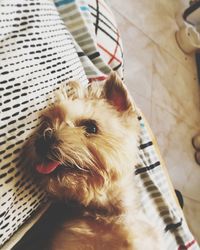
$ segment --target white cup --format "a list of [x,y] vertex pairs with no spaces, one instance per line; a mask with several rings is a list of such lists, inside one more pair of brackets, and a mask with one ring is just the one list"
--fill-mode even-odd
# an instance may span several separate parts
[[176,40],[179,46],[185,53],[190,54],[194,52],[199,49],[200,49],[200,35],[198,31],[197,31],[195,27],[185,24],[187,25],[182,26],[175,34]]

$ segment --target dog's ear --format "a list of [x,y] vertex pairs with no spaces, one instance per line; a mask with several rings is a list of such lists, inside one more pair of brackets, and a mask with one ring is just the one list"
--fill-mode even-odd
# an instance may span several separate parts
[[108,77],[106,81],[104,86],[104,90],[105,96],[108,102],[112,105],[120,112],[128,111],[129,110],[133,108],[133,105],[132,100],[125,85],[124,85],[122,81],[117,75],[115,72],[112,72]]

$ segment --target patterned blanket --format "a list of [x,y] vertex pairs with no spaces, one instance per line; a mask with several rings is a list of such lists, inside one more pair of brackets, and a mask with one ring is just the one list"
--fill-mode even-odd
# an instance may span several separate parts
[[[24,171],[22,161],[19,157],[21,149],[33,130],[38,126],[38,111],[44,109],[52,99],[52,93],[58,88],[61,83],[74,79],[86,84],[93,79],[104,79],[111,69],[116,70],[123,79],[123,59],[122,46],[118,30],[112,13],[107,4],[102,0],[55,0],[55,2],[48,0],[1,0],[0,5],[0,62],[0,71],[1,75],[0,84],[0,207],[0,246],[7,242],[22,225],[26,224],[27,220],[39,207],[43,207],[46,203],[46,196],[41,187],[37,186],[32,178]],[[136,169],[133,168],[133,181],[137,182],[141,192],[141,200],[144,210],[151,221],[163,232],[166,248],[170,250],[200,249],[188,227],[181,209],[177,203],[161,157],[156,142],[144,117],[138,109],[138,117],[141,129],[139,152],[140,164]],[[7,243],[3,249],[10,249]]]

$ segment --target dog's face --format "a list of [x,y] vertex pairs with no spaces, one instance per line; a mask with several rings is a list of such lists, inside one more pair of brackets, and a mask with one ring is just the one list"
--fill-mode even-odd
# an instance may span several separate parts
[[123,83],[122,83],[113,72],[104,83],[92,83],[91,86],[85,89],[75,82],[69,83],[74,92],[71,96],[61,91],[57,102],[42,114],[42,118],[41,125],[33,136],[29,143],[29,156],[36,171],[40,173],[47,182],[47,190],[52,194],[61,199],[72,199],[77,200],[86,206],[99,195],[100,196],[109,190],[110,186],[125,174],[130,174],[130,169],[135,165],[135,154],[137,146],[138,128],[135,110],[130,97]]

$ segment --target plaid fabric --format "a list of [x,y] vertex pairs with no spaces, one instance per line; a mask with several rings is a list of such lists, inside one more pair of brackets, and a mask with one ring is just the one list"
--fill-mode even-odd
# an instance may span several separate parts
[[[111,69],[117,70],[119,74],[123,79],[123,59],[121,42],[118,30],[111,11],[103,0],[55,0],[55,4],[67,29],[70,33],[55,33],[60,47],[68,48],[70,55],[64,54],[65,49],[56,52],[61,54],[60,58],[67,56],[71,63],[67,67],[67,79],[75,77],[83,83],[85,83],[85,78],[81,70],[78,60],[72,54],[77,53],[84,69],[89,80],[98,79],[104,79]],[[194,250],[200,249],[197,243],[189,230],[182,212],[173,196],[173,192],[164,170],[165,168],[157,147],[157,144],[145,119],[138,109],[138,117],[141,129],[139,152],[139,157],[140,165],[133,169],[133,178],[137,183],[141,191],[141,202],[146,213],[149,219],[163,233],[166,249],[173,250],[193,249]],[[25,196],[18,196],[18,193],[12,194],[13,190],[10,185],[16,185],[18,177],[13,175],[13,179],[5,186],[3,181],[5,180],[3,175],[0,176],[3,184],[3,190],[2,194],[4,207],[6,203],[6,210],[1,210],[0,215],[0,234],[1,244],[10,237],[36,208],[43,202],[44,194],[38,187],[35,187],[37,191],[34,197],[32,190],[35,185],[22,174],[23,179],[19,181],[19,191],[25,189]],[[48,14],[57,17],[56,11],[47,0],[37,11],[31,7],[34,12],[40,11],[40,15],[36,17],[44,22],[44,18]],[[58,67],[62,64],[59,58],[56,58],[57,63],[49,66],[54,68],[50,75],[58,74],[57,81],[53,80],[55,85],[60,83],[65,79],[65,74],[60,74],[66,70]],[[40,1],[30,1],[26,0],[25,10],[28,4],[40,6]],[[16,208],[16,201],[20,202],[19,207],[18,219],[15,218]],[[42,93],[43,98],[40,107],[41,110],[45,105],[45,93]],[[13,170],[13,164],[12,167],[6,169],[6,175],[11,174]],[[53,82],[49,77],[42,83],[49,85],[48,81]],[[2,169],[5,169],[6,164],[0,161]],[[27,206],[32,206],[28,215],[27,213]],[[24,10],[22,4],[19,2],[20,7],[20,11]],[[8,7],[7,4],[0,4],[4,7]],[[54,24],[52,24],[52,33],[54,29]],[[9,216],[13,218],[9,222]],[[38,122],[36,117],[34,123]],[[19,141],[21,135],[18,133]],[[34,129],[33,125],[29,130]],[[62,24],[60,30],[63,31]],[[63,35],[63,39],[58,38]],[[7,202],[11,198],[11,203]],[[5,227],[10,229],[5,231]],[[26,57],[24,62],[27,64]],[[9,199],[6,197],[9,193]],[[48,91],[53,92],[50,88]],[[14,12],[10,11],[10,15]],[[66,45],[64,41],[68,41]],[[38,103],[34,104],[38,107]],[[2,192],[2,185],[0,187]],[[1,202],[1,208],[3,207]]]
[[[68,30],[69,30],[73,37],[77,52],[83,65],[86,74],[89,80],[93,80],[96,79],[100,80],[104,79],[111,69],[117,71],[120,76],[123,76],[123,66],[122,45],[117,26],[114,20],[113,15],[111,11],[103,1],[71,0],[55,0],[55,3],[62,18]],[[104,45],[106,40],[106,46]]]

